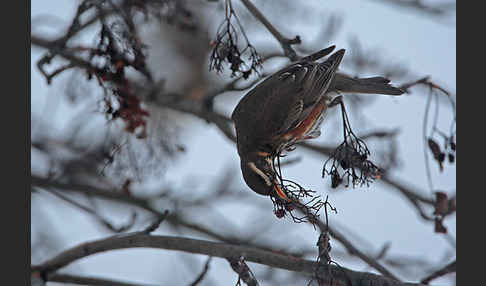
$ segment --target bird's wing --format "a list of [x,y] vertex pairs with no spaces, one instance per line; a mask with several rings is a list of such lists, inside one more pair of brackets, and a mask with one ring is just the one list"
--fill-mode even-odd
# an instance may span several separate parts
[[326,92],[341,61],[345,50],[341,50],[330,56],[327,60],[322,63],[308,62],[301,62],[296,64],[290,69],[280,73],[281,81],[281,89],[277,89],[273,92],[278,92],[285,94],[287,90],[293,91],[296,90],[298,92],[288,95],[288,99],[277,94],[273,97],[275,101],[274,104],[279,107],[280,112],[277,118],[284,117],[276,122],[281,127],[277,130],[276,135],[286,133],[299,125],[308,116],[315,106]]
[[[323,96],[330,84],[344,54],[344,50],[339,50],[322,63],[303,61],[297,62],[280,70],[259,84],[242,98],[233,112],[232,118],[235,122],[237,133],[252,134],[253,140],[264,141],[277,135],[285,133],[299,125],[309,114],[315,105]],[[245,137],[240,139],[244,141]]]

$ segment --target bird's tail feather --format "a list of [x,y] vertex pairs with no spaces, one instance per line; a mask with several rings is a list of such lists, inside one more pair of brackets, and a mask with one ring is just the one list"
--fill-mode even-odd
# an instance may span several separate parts
[[401,89],[393,86],[389,84],[390,80],[383,77],[357,78],[353,78],[343,74],[336,73],[329,89],[331,91],[336,91],[348,93],[368,93],[373,94],[396,95],[400,95],[405,92]]

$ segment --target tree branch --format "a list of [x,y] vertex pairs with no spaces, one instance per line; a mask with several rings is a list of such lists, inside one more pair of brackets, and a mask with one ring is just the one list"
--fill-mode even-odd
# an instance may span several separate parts
[[282,47],[284,51],[284,53],[291,61],[295,61],[299,59],[295,51],[291,45],[296,44],[300,44],[301,42],[300,38],[301,37],[297,36],[293,39],[289,39],[284,37],[266,18],[249,0],[240,0],[245,6],[268,30],[278,41]]
[[36,186],[42,188],[52,188],[59,189],[64,191],[73,192],[83,193],[87,195],[91,195],[123,203],[126,203],[137,206],[150,212],[159,217],[165,217],[165,214],[155,209],[150,205],[150,201],[145,198],[141,198],[114,191],[109,191],[95,187],[90,186],[86,185],[70,184],[61,183],[46,179],[33,175],[31,175],[31,185]]
[[444,275],[451,273],[455,273],[456,271],[456,260],[453,261],[441,269],[431,274],[425,278],[421,280],[421,283],[426,284],[427,284],[431,281]]
[[412,1],[406,0],[380,0],[381,2],[386,3],[393,6],[406,8],[417,11],[425,15],[430,16],[445,16],[446,14],[456,10],[456,4],[454,0],[449,2],[443,3],[443,1],[437,2],[439,4],[428,4],[421,0],[416,0]]
[[398,281],[370,273],[355,271],[332,265],[317,268],[316,262],[302,259],[288,255],[271,252],[252,247],[248,247],[222,243],[180,237],[164,236],[154,236],[137,232],[129,234],[112,236],[107,238],[85,243],[67,250],[39,265],[32,265],[31,271],[39,271],[42,277],[46,277],[48,281],[56,271],[82,258],[98,253],[113,250],[143,247],[182,251],[196,254],[200,254],[227,259],[244,256],[246,261],[253,262],[273,267],[310,274],[316,274],[316,269],[320,269],[317,274],[323,279],[332,279],[337,282],[346,283],[351,280],[353,286],[368,285],[422,285],[414,283],[402,283]]
[[129,229],[134,225],[136,217],[136,213],[132,213],[130,220],[126,223],[118,227],[114,226],[113,224],[103,217],[94,210],[81,204],[58,192],[47,188],[45,190],[60,199],[85,212],[95,218],[101,225],[105,227],[109,230],[113,232],[120,233],[125,231]]
[[31,45],[33,45],[44,48],[48,50],[54,54],[52,55],[59,55],[72,63],[70,64],[89,70],[93,70],[95,69],[90,62],[76,56],[70,53],[65,49],[61,49],[59,45],[56,41],[51,41],[37,37],[33,35],[31,37]]
[[[317,225],[321,232],[329,232],[329,234],[343,245],[347,249],[349,253],[358,257],[370,266],[372,267],[382,274],[396,281],[400,280],[393,274],[383,266],[375,259],[367,255],[358,249],[340,233],[336,230],[326,224],[319,219],[314,220],[316,221],[311,221],[310,223]],[[297,205],[299,211],[305,215],[310,217],[308,213],[309,209]]]
[[[421,204],[425,204],[427,205],[434,206],[435,202],[433,199],[421,195],[422,192],[414,190],[408,186],[406,186],[398,181],[384,174],[378,182],[381,182],[389,186],[398,191],[408,199],[417,210],[422,217],[427,220],[432,220],[424,211]],[[326,156],[328,156],[332,153],[334,149],[330,147],[324,146],[319,146],[314,144],[304,143],[299,144],[306,148]]]
[[103,286],[150,286],[152,285],[146,284],[130,283],[100,278],[89,277],[81,276],[67,274],[53,273],[47,281],[53,282],[75,284],[80,285]]

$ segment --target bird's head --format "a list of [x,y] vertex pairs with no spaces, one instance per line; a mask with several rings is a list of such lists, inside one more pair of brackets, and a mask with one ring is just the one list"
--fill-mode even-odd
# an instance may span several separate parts
[[251,152],[241,157],[241,168],[243,177],[247,185],[256,193],[267,196],[272,195],[276,195],[286,201],[290,201],[277,182],[277,178],[273,164],[273,159],[268,152]]

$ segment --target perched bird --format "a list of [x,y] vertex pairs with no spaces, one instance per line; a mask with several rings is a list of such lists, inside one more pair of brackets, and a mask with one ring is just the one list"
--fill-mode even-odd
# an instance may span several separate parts
[[320,126],[331,99],[328,95],[332,92],[373,93],[377,94],[402,95],[404,91],[388,84],[389,80],[382,77],[360,78],[352,78],[336,72],[345,53],[344,49],[339,50],[320,63],[315,61],[333,52],[335,46],[331,46],[299,60],[271,75],[247,93],[240,101],[232,113],[232,119],[235,124],[237,139],[237,147],[241,162],[241,169],[243,177],[246,183],[252,190],[261,195],[279,197],[286,201],[290,201],[288,197],[278,184],[275,169],[273,165],[274,158],[294,144],[302,141],[320,136]]

